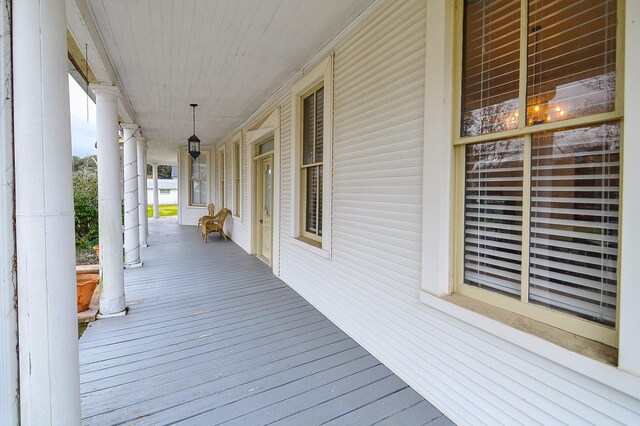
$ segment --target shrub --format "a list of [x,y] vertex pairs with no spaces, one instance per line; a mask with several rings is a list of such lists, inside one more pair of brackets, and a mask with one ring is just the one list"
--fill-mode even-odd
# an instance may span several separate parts
[[92,252],[94,245],[98,244],[98,193],[97,170],[87,164],[73,172],[74,200],[75,217],[76,249],[79,252]]

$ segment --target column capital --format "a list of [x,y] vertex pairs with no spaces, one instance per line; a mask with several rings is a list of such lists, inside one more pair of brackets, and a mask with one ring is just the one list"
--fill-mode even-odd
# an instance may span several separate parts
[[120,95],[119,89],[115,86],[100,84],[90,83],[89,87],[93,92],[97,96],[111,96],[117,99]]
[[124,122],[120,123],[120,125],[123,129],[131,130],[133,134],[134,133],[138,130],[139,126],[138,125],[134,123],[129,123]]

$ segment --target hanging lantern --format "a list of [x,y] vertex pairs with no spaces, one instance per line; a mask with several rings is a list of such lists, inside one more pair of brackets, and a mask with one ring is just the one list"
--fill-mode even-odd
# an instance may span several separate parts
[[188,151],[191,156],[195,159],[200,155],[200,140],[195,134],[195,108],[199,105],[195,104],[189,104],[193,109],[193,135],[188,138]]

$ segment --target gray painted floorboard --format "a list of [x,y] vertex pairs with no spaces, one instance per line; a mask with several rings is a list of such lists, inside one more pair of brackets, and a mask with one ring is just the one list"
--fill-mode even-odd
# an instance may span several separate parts
[[212,236],[208,244],[204,244],[195,228],[178,226],[171,218],[150,221],[150,247],[142,249],[144,267],[125,271],[126,295],[129,312],[127,316],[92,322],[79,341],[83,423],[88,425],[137,424],[161,425],[175,423],[197,425],[229,424],[244,425],[280,424],[299,425],[333,424],[338,425],[361,425],[380,424],[397,425],[452,424],[449,420],[291,289],[273,275],[266,265],[234,244]]

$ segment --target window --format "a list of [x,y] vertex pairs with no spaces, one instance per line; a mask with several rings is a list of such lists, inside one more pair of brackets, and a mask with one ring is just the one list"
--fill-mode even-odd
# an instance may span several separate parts
[[198,158],[194,159],[190,156],[188,156],[189,160],[189,168],[190,172],[189,179],[189,205],[196,206],[203,206],[207,204],[207,154],[202,153]]
[[300,81],[296,82],[292,88],[292,116],[294,120],[292,127],[292,159],[292,173],[294,184],[291,191],[294,220],[290,221],[295,244],[330,259],[331,239],[331,182],[332,160],[331,150],[333,94],[333,55],[330,55],[313,68],[307,71]]
[[158,191],[162,194],[170,194],[170,189],[161,189]]
[[234,200],[233,211],[234,216],[240,217],[241,205],[240,207],[241,193],[241,161],[240,142],[236,141],[234,144],[233,157],[233,180],[234,178],[233,196]]
[[219,168],[218,166],[219,174],[219,187],[220,207],[221,209],[226,207],[226,184],[225,157],[225,153],[224,148],[218,153],[218,158],[219,158],[218,162]]
[[302,191],[301,203],[303,211],[301,228],[305,237],[320,241],[322,236],[322,204],[323,200],[322,193],[323,163],[323,121],[324,87],[319,87],[303,98],[302,123],[302,134],[301,185]]
[[620,177],[621,123],[617,61],[618,48],[617,0],[586,0],[578,2],[552,2],[544,0],[464,0],[462,31],[460,130],[456,138],[460,203],[461,238],[458,273],[459,291],[572,332],[615,346],[616,334]]

